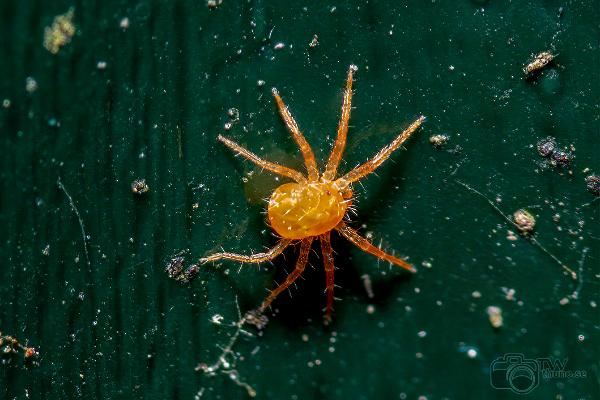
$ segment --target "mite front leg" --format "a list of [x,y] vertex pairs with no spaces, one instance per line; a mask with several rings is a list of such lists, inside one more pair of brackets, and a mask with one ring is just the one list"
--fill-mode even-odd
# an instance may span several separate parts
[[327,302],[325,314],[325,322],[328,323],[331,321],[331,312],[333,308],[334,292],[334,266],[331,243],[330,240],[330,232],[328,232],[320,236],[320,240],[322,253],[323,257],[324,268],[326,275],[326,282]]
[[272,260],[282,253],[284,250],[292,241],[291,239],[282,239],[277,245],[267,251],[268,252],[254,254],[249,256],[226,252],[222,253],[217,253],[200,259],[199,262],[203,264],[220,260],[228,260],[237,261],[243,263],[260,263]]
[[302,240],[300,249],[300,253],[294,270],[286,277],[285,281],[272,291],[259,308],[259,313],[263,313],[268,308],[272,302],[280,293],[286,289],[301,275],[305,268],[307,262],[310,249],[314,238],[310,237]]
[[220,141],[236,153],[242,156],[257,165],[265,169],[282,176],[288,177],[299,183],[305,183],[306,179],[303,174],[291,168],[287,167],[268,161],[262,159],[253,153],[239,145],[233,141],[219,134],[218,139]]
[[371,159],[347,173],[347,174],[337,180],[337,187],[344,188],[352,183],[359,180],[374,171],[398,148],[416,131],[425,120],[425,116],[421,116],[407,128],[391,143],[382,149]]
[[372,244],[365,238],[358,234],[358,232],[348,226],[342,221],[335,229],[342,234],[345,238],[364,251],[373,255],[380,259],[384,260],[401,267],[413,273],[416,271],[412,265],[404,261],[385,252]]
[[323,177],[326,180],[332,180],[336,177],[336,172],[343,154],[345,146],[351,109],[353,74],[358,68],[354,65],[350,65],[348,73],[341,112],[341,116],[337,133],[337,137],[328,161]]
[[293,137],[297,143],[303,156],[308,173],[308,179],[313,182],[318,180],[318,171],[315,156],[310,146],[301,132],[296,122],[281,98],[276,88],[272,88],[272,93],[275,99],[281,115],[287,127],[291,132]]

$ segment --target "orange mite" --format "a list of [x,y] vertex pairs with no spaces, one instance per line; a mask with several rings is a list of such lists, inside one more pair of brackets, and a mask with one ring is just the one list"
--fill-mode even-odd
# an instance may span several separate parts
[[422,115],[407,128],[393,141],[382,149],[371,159],[342,176],[336,178],[336,174],[345,146],[351,107],[353,75],[357,68],[351,64],[348,73],[337,136],[324,172],[320,176],[313,152],[275,87],[272,92],[283,120],[297,143],[303,156],[307,170],[307,176],[296,170],[262,159],[229,139],[219,135],[218,139],[235,152],[264,169],[293,180],[278,187],[271,195],[268,206],[268,217],[271,227],[280,237],[278,244],[266,252],[248,256],[230,253],[219,253],[200,259],[201,264],[224,259],[245,263],[259,263],[272,260],[283,252],[286,247],[295,242],[300,242],[300,252],[295,268],[280,285],[271,292],[258,309],[259,313],[263,313],[277,296],[300,277],[305,268],[312,243],[315,238],[319,239],[323,257],[326,281],[327,303],[325,311],[325,321],[330,321],[333,302],[334,278],[334,266],[329,233],[334,229],[344,237],[361,249],[381,259],[415,273],[413,266],[404,261],[385,252],[372,244],[343,220],[352,201],[352,192],[351,185],[374,171],[419,128],[426,118]]

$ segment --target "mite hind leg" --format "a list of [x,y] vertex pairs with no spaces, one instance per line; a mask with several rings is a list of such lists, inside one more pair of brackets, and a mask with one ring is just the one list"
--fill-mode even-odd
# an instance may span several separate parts
[[333,309],[334,293],[334,266],[331,243],[330,240],[330,232],[328,232],[320,236],[320,240],[324,266],[326,277],[326,283],[327,303],[325,311],[325,323],[329,323],[331,320],[331,313]]
[[335,229],[342,234],[345,238],[364,251],[371,254],[380,259],[384,260],[401,267],[411,272],[416,272],[415,268],[410,264],[400,259],[385,252],[378,247],[369,242],[366,238],[362,237],[357,231],[349,227],[345,223],[341,222]]
[[293,240],[287,239],[282,239],[278,244],[266,252],[249,255],[242,255],[228,252],[218,253],[200,259],[199,262],[203,264],[220,260],[228,260],[237,261],[243,263],[260,263],[272,260],[282,253],[285,249]]
[[275,288],[263,302],[257,311],[262,314],[266,310],[277,296],[286,289],[300,277],[306,266],[313,239],[312,237],[301,240],[300,253],[294,270],[286,277],[285,281]]

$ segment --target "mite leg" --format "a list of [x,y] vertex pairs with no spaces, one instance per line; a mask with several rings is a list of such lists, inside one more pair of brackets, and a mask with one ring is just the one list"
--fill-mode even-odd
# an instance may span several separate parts
[[236,153],[244,157],[255,164],[274,173],[290,178],[300,183],[306,182],[306,179],[303,174],[293,169],[271,162],[262,159],[253,153],[227,138],[219,134],[218,139],[219,140]]
[[336,141],[335,142],[324,173],[323,178],[327,180],[333,180],[336,175],[337,168],[339,165],[345,147],[348,128],[348,124],[351,110],[352,92],[353,74],[358,68],[354,65],[350,65],[348,73],[341,112],[341,116],[338,128]]
[[358,232],[348,226],[343,222],[339,223],[335,229],[342,234],[345,238],[364,251],[373,255],[380,259],[384,260],[408,270],[411,272],[417,272],[412,265],[404,261],[385,252],[372,244],[366,239],[358,234]]
[[254,254],[249,256],[225,252],[223,253],[217,253],[200,259],[199,262],[203,264],[220,260],[228,260],[237,261],[243,263],[260,263],[272,260],[282,253],[287,246],[293,241],[289,239],[282,239],[277,245],[267,251],[268,252]]
[[376,170],[391,154],[394,151],[401,146],[403,142],[407,140],[420,126],[425,121],[425,117],[421,116],[407,128],[391,143],[383,148],[370,160],[352,170],[342,177],[338,179],[338,187],[343,188],[356,181],[357,181]]
[[294,270],[286,277],[285,281],[272,291],[269,295],[263,302],[259,308],[259,312],[262,313],[269,307],[272,302],[280,293],[286,289],[301,275],[305,268],[307,262],[310,249],[314,238],[310,237],[302,240],[300,249],[300,253]]
[[315,157],[311,148],[288,109],[279,95],[277,89],[273,88],[272,93],[275,99],[281,115],[287,127],[290,131],[294,139],[297,143],[303,156],[308,173],[308,179],[311,181],[317,181],[319,176]]
[[333,304],[334,296],[334,266],[331,243],[330,240],[330,232],[328,232],[320,236],[320,240],[325,272],[326,276],[326,282],[327,302],[325,314],[325,321],[327,322],[331,321],[331,313]]

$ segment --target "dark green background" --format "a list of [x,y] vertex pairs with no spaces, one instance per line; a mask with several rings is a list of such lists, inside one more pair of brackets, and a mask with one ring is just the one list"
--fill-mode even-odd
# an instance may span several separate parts
[[[303,281],[275,303],[276,313],[260,336],[242,336],[235,347],[239,375],[265,399],[409,398],[446,399],[518,398],[510,392],[492,389],[489,380],[489,363],[506,352],[523,352],[526,357],[568,357],[567,368],[587,371],[588,378],[545,381],[526,398],[600,399],[599,316],[600,203],[586,190],[583,169],[599,173],[599,1],[480,1],[294,2],[226,0],[213,11],[202,1],[42,1],[0,0],[0,100],[10,99],[10,107],[0,109],[0,330],[40,348],[40,367],[27,368],[18,357],[0,368],[0,398],[191,399],[199,391],[208,399],[247,398],[246,391],[223,374],[207,378],[193,369],[200,362],[213,363],[235,329],[209,322],[218,313],[229,323],[237,319],[236,297],[242,312],[255,308],[295,260],[294,248],[272,265],[259,268],[228,263],[203,268],[197,280],[185,286],[168,279],[162,268],[177,251],[189,248],[188,261],[222,248],[248,253],[275,243],[261,213],[276,180],[233,155],[217,141],[232,107],[239,109],[240,121],[226,134],[264,157],[301,168],[298,152],[279,118],[270,95],[272,85],[279,89],[321,161],[326,158],[335,135],[347,65],[357,63],[354,105],[343,172],[368,158],[421,113],[429,117],[423,129],[374,175],[356,187],[358,213],[353,224],[420,268],[411,278],[335,237],[337,308],[331,327],[321,325],[324,281],[319,255],[313,255]],[[528,240],[507,241],[508,223],[481,198],[456,183],[457,178],[495,200],[506,215],[524,206],[537,216],[537,240],[581,275],[574,283],[554,261]],[[44,27],[73,5],[78,34],[56,57],[42,47]],[[550,135],[576,148],[573,170],[544,167],[534,147],[539,138]],[[525,82],[521,69],[532,54],[551,48],[558,55],[556,64],[535,81]],[[59,176],[79,211],[84,225],[90,262],[87,266],[79,222],[57,180]],[[485,312],[490,304],[503,308],[504,326],[495,332]],[[135,178],[145,178],[152,189],[145,198],[135,198],[129,187]],[[450,142],[436,151],[427,141],[432,134],[449,134]],[[375,298],[369,299],[360,276],[370,274]],[[40,88],[31,94],[24,91],[26,76],[34,77]],[[576,290],[579,296],[564,307],[558,301]],[[118,28],[123,17],[130,18],[129,30]],[[507,300],[503,288],[515,290],[515,300]],[[319,46],[308,48],[313,35],[318,34]],[[477,358],[466,357],[469,347],[478,350]],[[103,71],[96,67],[98,60],[108,63]]]

